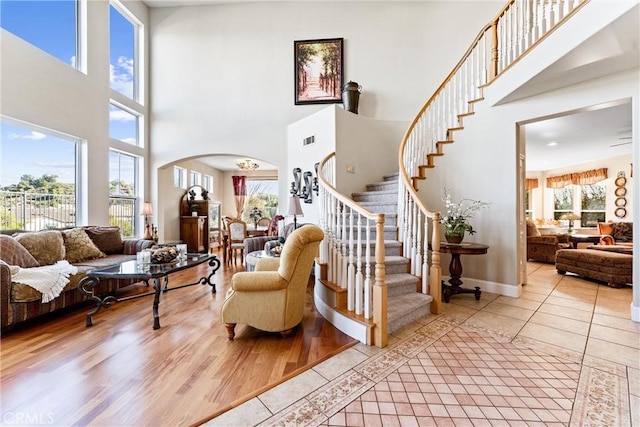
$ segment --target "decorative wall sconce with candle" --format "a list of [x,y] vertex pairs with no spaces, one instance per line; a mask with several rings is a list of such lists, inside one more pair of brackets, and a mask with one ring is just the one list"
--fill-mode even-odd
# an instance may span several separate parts
[[[302,172],[301,168],[294,168],[293,171],[294,181],[291,182],[290,194],[295,197],[303,199],[306,204],[311,204],[313,199],[312,194],[315,191],[317,196],[319,192],[317,177],[313,177],[313,173],[309,171]],[[303,186],[302,180],[304,180],[304,184]]]

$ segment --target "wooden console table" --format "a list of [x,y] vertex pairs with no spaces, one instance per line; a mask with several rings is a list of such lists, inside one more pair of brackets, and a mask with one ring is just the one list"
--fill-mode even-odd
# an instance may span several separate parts
[[444,303],[448,303],[452,295],[463,293],[473,293],[476,300],[480,300],[481,292],[480,287],[476,286],[475,289],[465,289],[461,287],[462,283],[461,276],[463,270],[460,255],[479,255],[487,253],[489,246],[477,243],[465,243],[457,244],[441,243],[439,252],[451,254],[451,260],[449,266],[449,273],[450,275],[449,286],[442,282]]

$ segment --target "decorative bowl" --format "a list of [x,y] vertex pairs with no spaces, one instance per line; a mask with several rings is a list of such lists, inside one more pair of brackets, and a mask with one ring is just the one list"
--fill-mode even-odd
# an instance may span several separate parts
[[156,264],[170,263],[176,260],[178,254],[177,250],[175,246],[165,246],[163,247],[151,248],[151,263]]

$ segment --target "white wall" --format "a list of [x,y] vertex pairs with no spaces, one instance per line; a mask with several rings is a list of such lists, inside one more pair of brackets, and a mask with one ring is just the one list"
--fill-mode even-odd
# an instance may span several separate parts
[[498,0],[457,2],[291,2],[247,3],[151,9],[152,119],[153,169],[183,158],[214,154],[230,154],[255,158],[274,164],[281,170],[280,197],[287,196],[292,166],[287,164],[287,126],[326,107],[326,105],[294,105],[293,41],[298,40],[344,37],[345,81],[354,80],[364,86],[358,109],[361,116],[393,121],[409,121],[447,75],[483,26],[493,19],[504,3]]

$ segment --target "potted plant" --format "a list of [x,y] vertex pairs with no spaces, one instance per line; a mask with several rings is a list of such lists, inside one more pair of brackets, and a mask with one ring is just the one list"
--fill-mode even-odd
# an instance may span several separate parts
[[466,233],[472,235],[476,232],[468,221],[478,211],[483,208],[488,207],[490,203],[477,200],[467,199],[463,199],[455,203],[445,187],[443,191],[443,200],[445,203],[446,214],[442,217],[440,222],[444,227],[445,238],[448,243],[454,243],[459,244],[463,239]]
[[199,214],[199,205],[197,204],[192,204],[189,206],[191,213],[191,215],[194,216],[198,216]]

